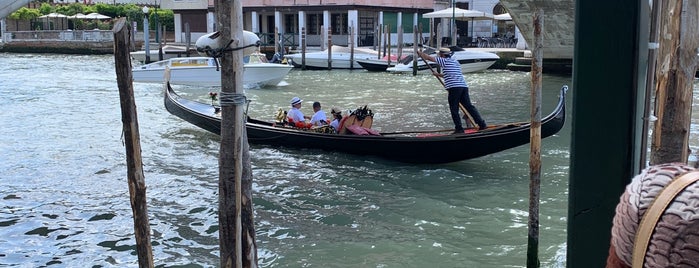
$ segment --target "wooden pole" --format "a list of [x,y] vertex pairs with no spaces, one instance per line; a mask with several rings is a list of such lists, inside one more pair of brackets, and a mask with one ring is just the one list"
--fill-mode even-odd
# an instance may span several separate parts
[[383,34],[382,35],[383,25],[381,24],[379,24],[378,28],[377,43],[378,41],[377,47],[378,47],[377,51],[379,51],[378,55],[378,59],[381,59],[381,55]]
[[257,267],[257,258],[251,196],[252,188],[251,172],[245,126],[244,111],[245,100],[243,84],[243,50],[234,50],[245,45],[243,31],[242,2],[229,0],[215,0],[218,28],[221,32],[221,39],[219,44],[225,45],[232,41],[229,47],[235,49],[222,54],[221,60],[221,92],[220,96],[221,116],[221,141],[219,157],[219,209],[220,267]]
[[538,257],[539,233],[539,213],[540,191],[541,163],[541,103],[543,52],[543,32],[544,14],[543,9],[537,9],[534,15],[533,21],[534,27],[534,46],[532,50],[533,58],[531,68],[531,106],[530,115],[531,119],[530,138],[530,156],[529,160],[530,172],[530,184],[529,207],[527,259],[527,268],[535,268],[541,266]]
[[686,14],[682,17],[683,5],[683,0],[671,0],[669,1],[662,1],[659,48],[656,68],[657,72],[656,107],[657,120],[654,127],[651,149],[650,165],[675,162],[687,163],[689,154],[688,142],[690,129],[693,82],[697,67],[697,50],[699,46],[699,34],[697,14],[698,1],[686,1]]
[[306,70],[306,31],[305,27],[302,27],[301,47],[301,54],[302,52],[301,59],[302,57],[301,64],[301,68],[302,70]]
[[154,267],[150,236],[150,228],[147,209],[146,187],[142,164],[139,128],[132,81],[131,62],[129,46],[129,40],[130,30],[125,18],[120,18],[115,24],[113,29],[114,37],[114,49],[115,65],[122,115],[123,133],[125,141],[128,183],[134,222],[134,227],[139,267]]
[[350,26],[349,28],[350,34],[349,32],[349,37],[350,55],[350,69],[354,69],[354,30],[352,26]]
[[417,74],[418,65],[417,60],[418,54],[417,56],[418,42],[418,35],[417,30],[418,28],[415,24],[413,31],[413,45],[414,43],[413,50],[413,67],[412,65],[413,73],[412,71],[413,76],[416,76]]
[[328,70],[332,70],[332,29],[333,28],[329,27],[327,29],[327,43],[328,49],[327,47],[328,53]]
[[190,56],[191,38],[191,34],[189,22],[186,22],[184,25],[185,30],[186,48],[186,56],[188,57]]
[[433,47],[437,47],[433,44],[435,37],[434,39],[435,33],[435,27],[434,23],[435,23],[433,18],[431,18],[430,21],[430,26],[429,24],[430,30],[429,35],[428,44]]
[[389,27],[388,25],[384,25],[384,40],[383,55],[386,56],[387,56],[387,49],[389,46],[390,42],[389,38],[390,36],[388,32]]
[[399,59],[402,57],[403,43],[403,30],[402,25],[398,25],[397,30],[397,50],[396,55],[398,60]]
[[387,50],[387,55],[386,53],[387,58],[387,62],[390,66],[391,62],[391,38],[390,25],[386,25],[386,30],[387,40],[386,44]]

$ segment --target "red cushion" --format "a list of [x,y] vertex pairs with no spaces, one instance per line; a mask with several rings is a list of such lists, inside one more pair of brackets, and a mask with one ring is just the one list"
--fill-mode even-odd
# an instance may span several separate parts
[[357,125],[350,125],[346,127],[347,129],[348,130],[354,134],[359,135],[369,135],[369,132],[368,132],[363,128]]
[[368,132],[368,134],[378,136],[380,136],[380,133],[378,131],[368,128],[363,128],[364,130]]

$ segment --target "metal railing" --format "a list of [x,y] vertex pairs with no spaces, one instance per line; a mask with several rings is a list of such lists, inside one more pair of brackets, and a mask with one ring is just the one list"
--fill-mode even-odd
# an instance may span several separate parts
[[59,30],[61,31],[53,30],[46,30],[44,31],[17,31],[5,32],[4,40],[5,42],[34,40],[53,41],[75,41],[98,42],[112,42],[114,34],[111,30]]

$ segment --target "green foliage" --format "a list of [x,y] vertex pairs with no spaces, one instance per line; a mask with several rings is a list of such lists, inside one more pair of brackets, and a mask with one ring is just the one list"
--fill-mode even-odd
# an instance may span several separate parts
[[149,28],[155,30],[157,26],[155,21],[160,22],[160,24],[164,26],[166,31],[174,31],[174,12],[171,10],[166,10],[158,9],[156,14],[154,11],[149,12],[149,20],[151,23]]
[[46,15],[44,14],[48,14],[54,12],[54,10],[53,6],[48,3],[42,3],[39,9],[40,13]]
[[32,9],[24,7],[23,7],[18,10],[14,12],[8,16],[12,19],[19,20],[29,20],[37,18],[42,15],[37,9]]
[[86,14],[97,12],[98,12],[94,5],[85,5],[83,8],[83,13]]
[[82,4],[76,3],[72,3],[68,5],[61,5],[56,7],[55,12],[66,15],[70,16],[74,15],[78,13],[84,13],[83,10],[84,5]]
[[[144,16],[142,12],[142,7],[134,4],[121,4],[113,5],[102,3],[91,5],[87,5],[80,3],[73,3],[65,5],[52,5],[43,1],[39,9],[34,9],[23,7],[16,11],[10,14],[9,18],[17,20],[29,20],[37,18],[43,14],[47,14],[54,12],[69,16],[72,16],[79,13],[86,14],[95,12],[115,18],[120,17],[126,17],[128,21],[136,21],[141,29]],[[174,31],[174,14],[172,10],[156,9],[151,7],[149,12],[150,30],[155,30],[157,26],[156,21],[165,26],[166,31]],[[91,21],[73,20],[76,29],[92,29],[97,28],[105,30],[111,29],[111,23],[103,21]]]
[[98,13],[109,16],[114,18],[117,17],[118,9],[119,6],[115,5],[111,5],[103,3],[98,3],[93,6]]

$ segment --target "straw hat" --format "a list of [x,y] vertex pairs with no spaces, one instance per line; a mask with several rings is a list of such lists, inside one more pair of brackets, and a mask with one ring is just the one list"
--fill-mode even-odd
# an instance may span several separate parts
[[293,97],[290,102],[292,106],[302,103],[303,99],[302,101],[299,97]]

